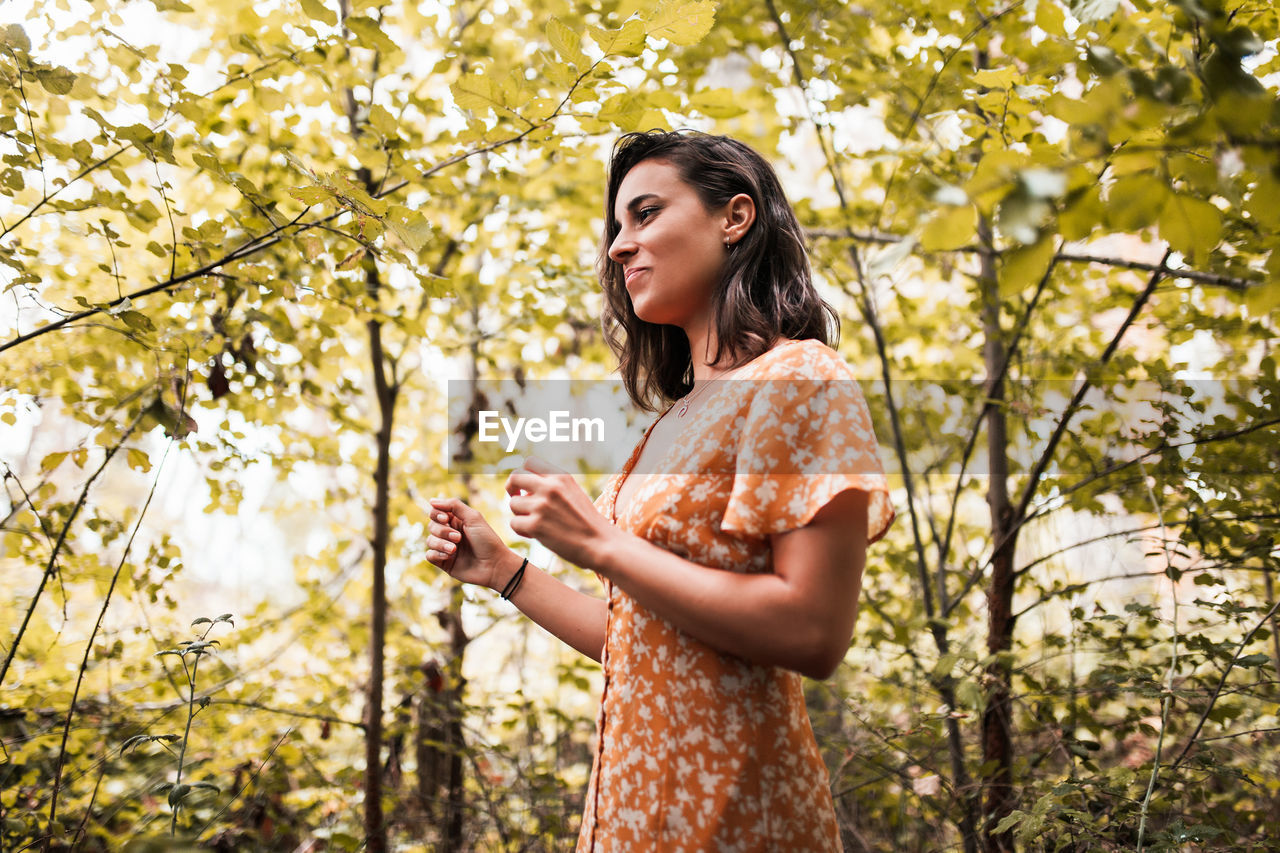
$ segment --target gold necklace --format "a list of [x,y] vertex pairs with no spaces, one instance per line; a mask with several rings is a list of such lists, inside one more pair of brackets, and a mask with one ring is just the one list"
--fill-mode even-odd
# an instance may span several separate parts
[[717,381],[722,380],[738,370],[740,368],[734,368],[705,381],[703,386],[694,389],[677,403],[677,417],[682,419],[688,411],[689,406],[692,402],[698,396],[710,385]]
[[696,388],[678,402],[677,417],[682,419],[687,412],[689,405],[711,382],[716,380],[710,379],[705,382],[703,386]]

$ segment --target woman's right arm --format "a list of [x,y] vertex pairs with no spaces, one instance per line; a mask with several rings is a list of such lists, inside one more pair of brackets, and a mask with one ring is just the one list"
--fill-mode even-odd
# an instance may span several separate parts
[[[427,559],[459,581],[485,586],[496,591],[502,590],[522,564],[522,558],[504,544],[478,511],[455,498],[431,500]],[[573,589],[530,563],[511,600],[525,615],[575,649],[597,661],[601,658],[604,644],[607,607],[604,601]]]

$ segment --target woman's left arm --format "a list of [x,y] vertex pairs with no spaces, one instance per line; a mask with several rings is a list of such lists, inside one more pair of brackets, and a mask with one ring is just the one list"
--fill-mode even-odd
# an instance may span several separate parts
[[844,657],[851,640],[866,555],[868,532],[868,494],[856,489],[836,494],[806,526],[772,536],[773,574],[745,574],[704,567],[677,556],[609,523],[597,512],[571,476],[531,460],[508,480],[514,532],[536,539],[571,562],[598,572],[641,604],[695,638],[715,648],[757,663],[781,666],[814,678],[830,677]]

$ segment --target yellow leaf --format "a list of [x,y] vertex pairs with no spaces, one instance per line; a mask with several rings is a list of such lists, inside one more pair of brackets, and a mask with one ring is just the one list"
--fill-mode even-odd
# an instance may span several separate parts
[[385,34],[374,20],[363,16],[346,18],[345,24],[356,36],[360,44],[386,54],[396,53],[398,49],[394,42]]
[[334,195],[328,188],[317,186],[309,186],[307,187],[296,187],[289,190],[290,195],[308,205],[313,205],[332,200]]
[[298,239],[302,247],[304,256],[307,260],[313,262],[323,255],[325,250],[324,242],[318,237],[314,235],[308,235]]
[[147,454],[142,450],[135,448],[127,448],[127,463],[129,467],[144,472],[150,471],[151,467],[151,463]]
[[1035,24],[1047,34],[1053,36],[1060,36],[1065,35],[1065,16],[1061,7],[1056,0],[1038,0],[1035,11]]
[[710,0],[662,0],[646,22],[648,35],[663,39],[676,45],[689,46],[697,43],[709,33],[714,23],[716,4]]
[[647,104],[643,97],[631,92],[622,92],[611,97],[602,104],[598,116],[601,120],[611,122],[626,131],[636,130],[647,108]]
[[1168,199],[1169,194],[1165,181],[1151,174],[1136,174],[1120,178],[1109,190],[1107,201],[1107,214],[1109,223],[1118,230],[1131,232],[1140,230],[1156,222]]
[[506,105],[501,102],[500,97],[495,91],[492,78],[488,76],[472,74],[465,77],[454,83],[451,89],[455,103],[460,109],[483,114],[494,108],[504,109]]
[[337,265],[336,269],[340,271],[346,271],[354,269],[358,266],[365,254],[365,248],[360,248],[347,256]]
[[1047,236],[1030,245],[1024,246],[1005,253],[1002,257],[999,273],[999,290],[1002,297],[1011,297],[1017,295],[1027,288],[1038,285],[1047,270],[1055,254],[1054,240]]
[[593,40],[605,55],[637,56],[642,52],[646,37],[644,24],[638,20],[630,20],[617,30],[608,30],[597,27],[592,27],[589,32]]
[[1252,285],[1245,291],[1245,302],[1251,317],[1260,318],[1268,315],[1280,307],[1280,282],[1273,280]]
[[398,205],[391,207],[386,221],[387,225],[405,245],[415,252],[420,251],[425,245],[431,233],[431,227],[427,220],[419,212],[403,206]]
[[945,209],[935,214],[924,227],[921,245],[926,251],[942,251],[956,249],[965,245],[976,235],[977,221],[977,212],[972,205],[964,205]]
[[1020,73],[1014,66],[1005,66],[997,69],[983,69],[975,72],[972,76],[973,82],[980,86],[993,89],[1008,89],[1017,79]]
[[45,456],[41,463],[41,473],[47,473],[58,467],[64,459],[68,456],[68,452],[56,452]]
[[1160,213],[1158,223],[1161,237],[1167,241],[1173,249],[1180,252],[1192,263],[1204,262],[1206,256],[1219,242],[1222,229],[1221,213],[1216,207],[1208,202],[1183,194],[1171,194]]
[[585,59],[580,48],[581,35],[557,18],[552,18],[547,27],[546,33],[551,44],[561,57],[575,63]]
[[[737,95],[733,90],[723,88],[711,90],[705,90],[695,93],[690,100],[690,106],[696,110],[711,118],[720,119],[731,118],[743,114],[746,110],[741,104]],[[674,104],[671,108],[677,108]]]
[[336,13],[332,10],[328,8],[322,0],[301,0],[301,5],[304,12],[309,18],[331,26],[336,25],[338,20]]

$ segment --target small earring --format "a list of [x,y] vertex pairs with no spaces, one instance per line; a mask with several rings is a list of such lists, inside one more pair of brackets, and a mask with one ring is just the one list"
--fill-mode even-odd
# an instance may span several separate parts
[[734,245],[731,240],[726,240],[724,244],[727,251],[733,251]]

